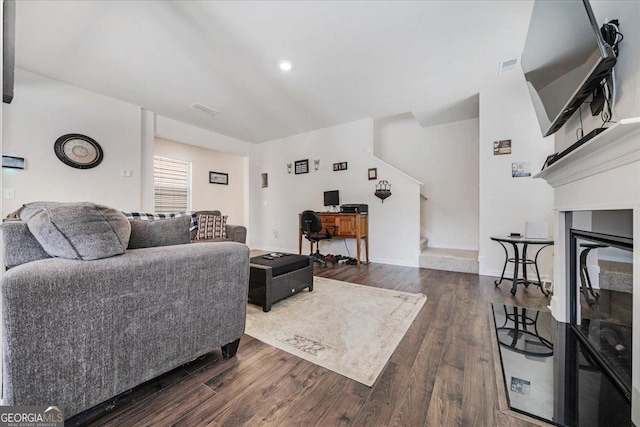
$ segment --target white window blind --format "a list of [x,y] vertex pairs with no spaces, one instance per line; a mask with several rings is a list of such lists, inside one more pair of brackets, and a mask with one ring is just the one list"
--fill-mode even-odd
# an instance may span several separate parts
[[155,213],[165,213],[185,211],[190,210],[191,200],[190,181],[191,183],[190,174],[191,167],[190,162],[180,160],[154,156],[154,177]]

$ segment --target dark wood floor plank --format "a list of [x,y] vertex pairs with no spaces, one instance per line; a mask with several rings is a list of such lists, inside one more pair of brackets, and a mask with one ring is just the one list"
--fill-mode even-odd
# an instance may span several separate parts
[[314,424],[326,414],[343,393],[347,383],[352,380],[332,372],[328,372],[317,381],[316,386],[304,397],[300,396],[292,401],[282,420],[274,425],[286,427],[307,427]]
[[201,384],[194,386],[185,382],[175,387],[168,388],[158,399],[143,407],[137,407],[141,410],[128,411],[103,425],[107,426],[160,425],[170,425],[173,420],[169,420],[166,424],[159,423],[147,423],[146,420],[157,420],[156,416],[160,415],[169,417],[169,410],[180,408],[180,411],[187,412],[197,406],[215,393],[210,389]]
[[324,368],[315,365],[309,362],[304,361],[302,364],[303,370],[295,375],[295,377],[290,377],[291,381],[283,381],[280,387],[265,399],[267,404],[260,407],[245,425],[277,425],[284,418],[291,407],[298,400],[305,398],[315,388],[315,384],[322,378],[327,375],[337,375]]
[[[358,420],[364,420],[372,425],[388,425],[398,406],[406,397],[407,385],[411,383],[412,375],[415,375],[415,363],[417,356],[422,349],[421,345],[426,341],[432,342],[435,336],[439,341],[433,343],[440,351],[437,355],[437,365],[442,354],[442,346],[452,315],[452,306],[455,290],[444,283],[434,295],[425,305],[390,360],[399,368],[394,373],[394,380],[384,387],[376,384],[363,407],[362,413]],[[428,370],[427,366],[421,368]],[[435,374],[435,370],[431,372]]]
[[387,403],[386,399],[390,396],[385,390],[391,389],[396,382],[399,366],[393,362],[389,362],[377,380],[374,389],[354,421],[354,426],[363,426],[384,425],[383,416],[383,412]]
[[421,426],[427,418],[427,414],[438,369],[444,350],[444,341],[446,337],[446,329],[441,329],[434,327],[429,330],[421,346],[408,378],[391,414],[388,425],[407,426]]
[[158,411],[142,420],[138,425],[141,427],[145,427],[168,426],[194,408],[202,404],[215,394],[214,392],[203,385],[199,386],[181,396],[175,396],[174,400],[158,408]]
[[[495,380],[489,371],[492,367],[491,361],[487,359],[482,347],[476,346],[468,346],[466,352],[463,388],[462,417],[462,425],[467,426],[482,426],[495,425],[495,412],[497,405],[494,401],[495,390],[492,386],[495,382]],[[493,410],[486,410],[489,408],[493,408]]]
[[341,394],[339,398],[333,404],[328,407],[326,412],[315,424],[316,427],[324,427],[328,426],[337,427],[342,427],[351,426],[356,415],[360,411],[364,401],[363,399],[355,395],[346,392]]

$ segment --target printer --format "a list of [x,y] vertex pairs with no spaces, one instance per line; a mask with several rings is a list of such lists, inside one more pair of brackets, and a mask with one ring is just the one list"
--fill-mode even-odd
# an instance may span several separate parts
[[340,212],[345,213],[368,213],[368,205],[366,204],[344,204],[340,206]]

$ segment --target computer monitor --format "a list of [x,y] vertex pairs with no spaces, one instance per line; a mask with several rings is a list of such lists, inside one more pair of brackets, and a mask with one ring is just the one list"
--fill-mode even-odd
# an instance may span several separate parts
[[339,190],[335,190],[331,191],[325,191],[324,194],[324,206],[337,206],[340,204],[339,199]]

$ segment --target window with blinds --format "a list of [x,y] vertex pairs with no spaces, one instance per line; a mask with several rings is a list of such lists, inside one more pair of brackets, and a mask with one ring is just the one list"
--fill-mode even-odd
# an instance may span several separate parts
[[154,156],[154,177],[155,213],[167,213],[185,211],[190,210],[191,202],[190,176],[191,172],[191,166],[190,162],[162,157]]

